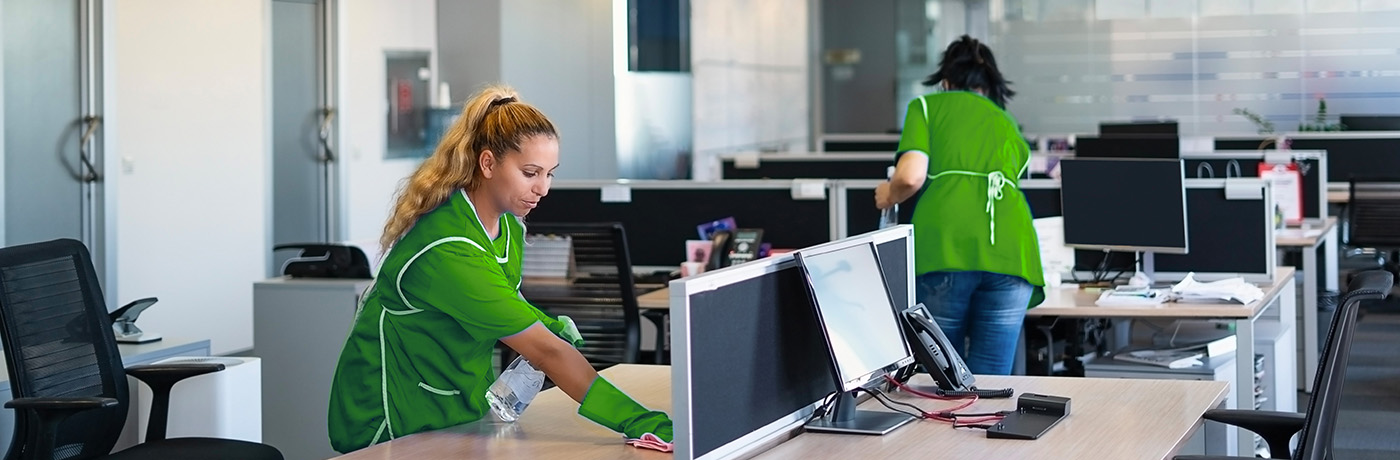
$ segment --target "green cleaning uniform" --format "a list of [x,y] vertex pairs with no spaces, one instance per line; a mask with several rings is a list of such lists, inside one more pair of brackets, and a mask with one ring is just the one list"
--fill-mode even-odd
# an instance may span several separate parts
[[525,225],[510,213],[501,216],[499,237],[490,239],[465,192],[458,192],[434,210],[424,215],[387,254],[374,284],[364,296],[337,365],[331,392],[328,428],[333,449],[345,453],[410,434],[479,420],[491,411],[483,395],[495,379],[492,359],[495,342],[540,322],[558,335],[567,327],[526,302],[519,294]]
[[1044,284],[1038,241],[1029,207],[1017,183],[1029,164],[1029,150],[1013,117],[977,92],[952,91],[923,96],[912,100],[897,152],[918,151],[928,155],[928,181],[914,211],[916,275],[937,271],[984,271],[1023,278],[1034,287],[1029,306],[1038,305],[1044,298]]

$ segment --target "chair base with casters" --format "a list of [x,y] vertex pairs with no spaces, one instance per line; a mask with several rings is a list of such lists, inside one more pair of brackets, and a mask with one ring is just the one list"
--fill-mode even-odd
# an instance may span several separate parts
[[[282,460],[282,454],[271,446],[245,441],[194,437],[166,439],[171,387],[184,379],[225,369],[222,363],[184,363],[123,367],[109,316],[88,251],[80,241],[65,239],[0,249],[0,341],[4,350],[14,399],[5,403],[5,407],[16,409],[14,440],[5,458],[13,460],[162,459],[209,459]],[[127,375],[143,381],[153,389],[152,407],[145,442],[117,453],[111,453],[124,426],[130,405]]]
[[[1348,291],[1341,300],[1319,362],[1310,403],[1306,413],[1222,409],[1207,411],[1202,418],[1240,427],[1258,434],[1269,446],[1271,458],[1303,460],[1331,460],[1332,443],[1352,340],[1356,327],[1357,315],[1363,300],[1385,299],[1394,283],[1395,276],[1387,271],[1373,270],[1357,274],[1349,284]],[[1176,460],[1217,460],[1237,457],[1203,456],[1177,456]],[[1295,451],[1289,446],[1296,434],[1298,446]]]

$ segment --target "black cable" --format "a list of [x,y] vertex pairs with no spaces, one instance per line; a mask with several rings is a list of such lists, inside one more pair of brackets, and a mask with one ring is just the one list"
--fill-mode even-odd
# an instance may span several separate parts
[[838,396],[838,392],[831,392],[824,398],[824,402],[814,410],[814,411],[809,417],[807,421],[809,423],[817,418],[825,416],[830,407],[835,401],[835,396]]
[[861,388],[856,391],[864,391],[871,394],[873,398],[889,409],[918,419],[926,419],[925,413],[914,406],[896,401],[892,402],[910,407],[914,407],[919,413],[911,413],[893,406],[882,397],[883,393],[877,391],[873,391],[868,389]]
[[956,424],[952,426],[955,428],[974,428],[986,430],[994,427],[994,425],[980,424],[968,424],[958,425]]
[[910,408],[921,414],[927,414],[927,412],[916,406],[912,404],[907,403],[895,400],[887,394],[880,390],[876,389],[872,394],[877,394],[881,397],[886,399],[892,403],[902,405]]

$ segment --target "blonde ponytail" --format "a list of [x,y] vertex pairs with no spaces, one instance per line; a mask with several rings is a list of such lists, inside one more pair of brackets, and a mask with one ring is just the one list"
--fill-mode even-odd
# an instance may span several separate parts
[[380,241],[383,255],[405,234],[420,217],[444,203],[454,191],[461,189],[471,190],[479,185],[478,165],[481,152],[489,150],[499,157],[509,152],[518,150],[521,142],[532,137],[542,135],[557,139],[558,135],[552,122],[535,107],[519,101],[519,95],[510,87],[492,84],[475,94],[466,104],[461,114],[444,135],[434,152],[408,179],[398,194],[392,214],[386,223]]

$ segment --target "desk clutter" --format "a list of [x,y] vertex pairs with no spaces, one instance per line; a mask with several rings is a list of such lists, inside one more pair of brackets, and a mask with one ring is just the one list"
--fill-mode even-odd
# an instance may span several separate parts
[[1202,282],[1195,279],[1194,273],[1187,273],[1184,279],[1167,289],[1152,289],[1145,286],[1119,286],[1113,289],[1104,289],[1094,303],[1099,306],[1153,306],[1170,302],[1193,303],[1236,303],[1244,305],[1257,301],[1264,297],[1264,291],[1255,284],[1247,282],[1241,277],[1235,277],[1209,282]]

